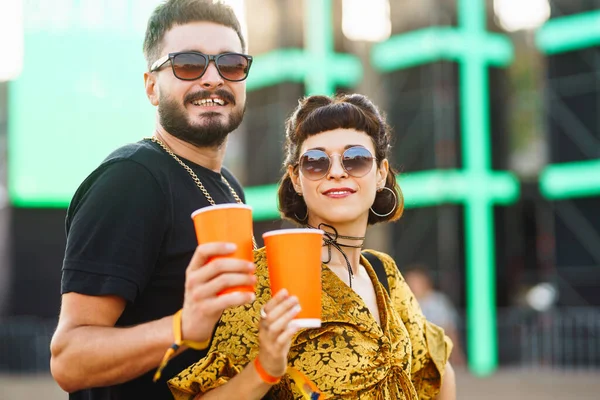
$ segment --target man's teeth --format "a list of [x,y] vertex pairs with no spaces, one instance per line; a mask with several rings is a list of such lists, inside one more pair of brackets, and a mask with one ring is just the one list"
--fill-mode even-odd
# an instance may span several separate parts
[[225,105],[225,101],[219,98],[212,98],[210,99],[204,99],[192,102],[194,105],[199,106],[213,106],[217,105],[221,106]]

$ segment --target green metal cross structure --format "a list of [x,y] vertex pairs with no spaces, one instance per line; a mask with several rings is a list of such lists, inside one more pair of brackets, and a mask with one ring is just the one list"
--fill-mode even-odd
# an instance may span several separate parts
[[[451,60],[460,63],[460,111],[463,169],[459,171],[434,171],[423,173],[431,191],[427,197],[437,193],[437,197],[463,204],[465,208],[467,301],[467,341],[470,370],[479,375],[487,375],[497,368],[497,337],[496,328],[494,231],[493,206],[497,204],[508,204],[518,198],[519,188],[516,178],[508,172],[495,172],[491,170],[491,146],[490,142],[488,69],[489,65],[506,66],[512,62],[512,45],[506,37],[485,31],[486,12],[484,0],[458,0],[458,27],[433,27],[395,36],[373,48],[371,61],[380,72],[387,72],[442,60]],[[411,201],[411,194],[406,193],[407,201]],[[411,177],[417,179],[417,173]]]
[[257,57],[247,83],[247,90],[254,90],[284,82],[299,82],[305,84],[307,95],[320,94],[333,94],[336,86],[355,86],[362,78],[362,66],[359,59],[355,55],[334,53],[334,37],[332,27],[332,0],[305,0],[304,28],[305,49],[281,49]]
[[[536,45],[544,54],[553,55],[600,45],[600,11],[592,11],[584,13],[553,19],[549,21],[536,32]],[[600,160],[590,160],[550,165],[545,168],[540,177],[540,188],[543,195],[550,200],[558,200],[579,197],[600,195]]]

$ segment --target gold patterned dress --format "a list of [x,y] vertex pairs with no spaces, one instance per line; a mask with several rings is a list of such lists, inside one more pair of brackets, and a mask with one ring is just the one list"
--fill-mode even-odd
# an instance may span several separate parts
[[[381,326],[377,323],[363,300],[323,263],[322,268],[322,328],[301,330],[294,336],[288,358],[288,363],[306,375],[325,395],[326,399],[383,399],[404,400],[433,399],[439,392],[442,377],[452,346],[442,329],[426,321],[413,295],[390,256],[370,250],[382,261],[388,277],[390,296],[379,282],[373,269],[367,260],[361,256],[361,263],[366,269],[374,285],[380,316]],[[261,308],[271,297],[265,251],[263,247],[255,252],[257,283],[257,300],[251,304],[226,310],[218,323],[208,355],[167,382],[176,400],[193,398],[197,393],[205,393],[224,384],[258,355],[258,330]],[[264,399],[303,399],[302,394],[287,375],[270,390]]]

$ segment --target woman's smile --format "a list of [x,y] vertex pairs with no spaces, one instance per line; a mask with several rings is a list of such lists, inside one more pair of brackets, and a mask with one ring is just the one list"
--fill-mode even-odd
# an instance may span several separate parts
[[348,197],[357,192],[356,191],[356,190],[346,187],[340,187],[336,188],[332,188],[327,190],[321,193],[327,197],[335,199],[344,198]]

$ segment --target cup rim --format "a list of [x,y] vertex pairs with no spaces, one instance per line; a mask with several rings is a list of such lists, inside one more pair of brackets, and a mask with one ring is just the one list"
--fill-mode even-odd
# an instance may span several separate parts
[[323,235],[324,231],[319,229],[309,228],[293,228],[289,229],[282,229],[274,230],[263,233],[262,237],[265,238],[271,236],[279,235],[284,234],[318,234]]
[[322,322],[321,318],[296,318],[289,322],[289,325],[298,328],[302,329],[303,328],[317,328],[322,326]]
[[247,209],[251,211],[252,211],[252,207],[246,204],[232,203],[222,203],[224,204],[211,205],[197,209],[191,215],[192,220],[196,215],[197,215],[203,212],[207,212],[220,209],[237,208]]

